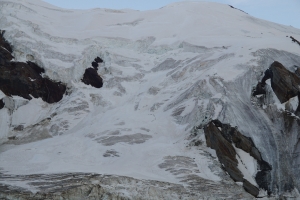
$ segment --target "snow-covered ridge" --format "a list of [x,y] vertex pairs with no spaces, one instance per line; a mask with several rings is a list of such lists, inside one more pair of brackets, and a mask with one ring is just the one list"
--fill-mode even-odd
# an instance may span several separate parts
[[260,38],[284,36],[288,33],[300,34],[297,29],[272,23],[257,19],[226,5],[204,2],[187,2],[175,3],[158,10],[140,12],[136,11],[109,12],[105,9],[79,10],[69,10],[59,9],[41,1],[28,2],[28,1],[13,0],[0,2],[1,8],[3,29],[7,30],[6,38],[19,50],[15,54],[16,60],[26,60],[26,55],[32,55],[39,64],[47,69],[47,75],[53,79],[68,83],[72,80],[78,81],[84,70],[90,63],[91,59],[100,54],[105,54],[109,48],[122,47],[126,49],[134,47],[139,51],[146,51],[158,54],[178,47],[182,41],[195,45],[210,47],[217,47],[228,46],[241,40],[251,40],[251,38]]
[[[298,160],[293,158],[294,153],[298,153],[298,128],[296,117],[288,119],[294,124],[285,129],[284,111],[278,110],[273,92],[270,88],[262,107],[256,97],[251,97],[252,89],[262,77],[264,72],[275,59],[288,68],[300,65],[300,55],[299,46],[293,43],[287,35],[300,39],[300,30],[258,19],[226,5],[204,2],[187,2],[175,3],[157,10],[146,11],[97,9],[87,10],[69,10],[61,9],[38,0],[12,0],[0,2],[0,30],[6,30],[5,37],[13,46],[15,61],[33,61],[45,69],[45,75],[52,79],[66,83],[71,90],[60,102],[50,105],[40,99],[26,100],[19,97],[6,97],[1,92],[0,99],[5,98],[5,107],[0,110],[0,138],[2,143],[0,147],[0,169],[7,174],[43,174],[81,172],[107,174],[173,183],[189,188],[204,180],[212,181],[217,185],[230,185],[230,191],[218,191],[218,197],[229,197],[231,192],[236,190],[241,197],[250,198],[248,194],[223,171],[214,151],[207,147],[203,130],[193,127],[203,127],[213,119],[217,119],[238,129],[243,134],[252,139],[264,159],[272,166],[270,187],[274,195],[286,193],[285,185],[292,181],[291,189],[300,187],[296,174]],[[96,57],[100,57],[104,62],[99,65],[98,73],[103,79],[105,85],[100,89],[85,85],[80,81],[86,68],[89,68]],[[246,161],[252,162],[250,158],[242,158],[245,153],[240,153],[239,169],[248,170]],[[243,174],[245,179],[253,174],[255,163],[249,163],[249,171]],[[199,193],[199,198],[214,197],[212,193],[203,195]],[[279,134],[284,130],[291,136],[285,138]],[[281,149],[288,143],[292,148],[285,151]],[[13,180],[8,183],[14,185],[20,184]],[[287,174],[287,169],[292,169],[292,174]],[[254,183],[254,176],[248,179]]]

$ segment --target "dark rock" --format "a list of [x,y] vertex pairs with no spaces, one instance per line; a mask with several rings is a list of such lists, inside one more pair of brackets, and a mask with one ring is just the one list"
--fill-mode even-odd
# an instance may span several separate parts
[[300,93],[299,91],[297,97],[298,95],[298,104],[297,108],[295,112],[295,114],[299,115],[300,113]]
[[300,79],[296,74],[289,71],[280,63],[276,61],[271,64],[270,69],[272,72],[271,82],[271,86],[274,92],[280,101],[282,103],[287,101],[291,98],[297,96],[299,91]]
[[103,61],[100,57],[97,57],[93,60],[98,63],[103,63]]
[[97,70],[98,70],[98,66],[99,66],[97,62],[93,61],[92,64],[93,68]]
[[[66,86],[62,84],[59,82],[55,82],[47,78],[43,79],[43,83],[42,87],[43,89],[43,94],[42,99],[47,102],[50,103],[52,103],[57,102],[61,100],[66,90]],[[44,89],[46,88],[47,90]]]
[[296,74],[288,70],[280,63],[276,61],[271,64],[270,68],[265,71],[265,74],[261,82],[259,82],[254,90],[253,95],[254,96],[260,94],[266,94],[265,88],[266,80],[271,79],[271,86],[278,99],[279,99],[281,103],[283,103],[296,96],[297,96],[300,91],[299,90],[300,81],[300,77]]
[[267,84],[264,82],[267,82],[265,81],[271,78],[272,80],[273,75],[272,71],[269,67],[265,72],[264,74],[264,78],[263,76],[261,83],[263,84]]
[[296,68],[295,73],[299,78],[300,76],[300,68],[297,66],[296,65],[297,69]]
[[271,176],[269,172],[270,171],[266,171],[264,170],[262,171],[258,171],[255,177],[255,179],[260,188],[264,189],[264,190],[268,191],[269,196],[271,193],[269,185],[270,185]]
[[232,127],[228,124],[224,124],[222,123],[218,120],[213,120],[212,122],[216,125],[214,126],[221,128],[221,130],[220,132],[225,139],[231,144],[234,143],[236,147],[241,149],[246,152],[247,152],[253,157],[257,160],[262,160],[261,157],[261,156],[258,150],[255,146],[251,138],[245,136],[240,133],[237,129]]
[[0,89],[8,96],[15,95],[20,96],[26,99],[31,99],[30,95],[36,98],[40,97],[45,101],[49,103],[57,102],[61,100],[66,90],[66,86],[62,83],[53,81],[47,78],[43,78],[39,73],[43,71],[35,64],[30,62],[30,64],[18,62],[12,62],[4,66],[0,66]]
[[300,42],[296,39],[294,37],[290,36],[290,38],[291,38],[293,42],[298,43],[296,44],[300,45]]
[[256,87],[253,91],[253,95],[252,93],[253,96],[264,94],[266,94],[265,85],[264,83],[260,82],[259,82]]
[[294,65],[294,68],[296,68],[295,73],[299,78],[300,76],[300,67],[296,65]]
[[12,49],[10,45],[5,39],[3,36],[5,32],[0,30],[0,68],[3,64],[4,65],[8,62],[10,62],[14,57],[10,54],[12,53]]
[[259,187],[265,189],[270,193],[269,183],[271,182],[270,172],[272,168],[267,162],[263,160],[261,154],[253,142],[252,139],[241,134],[236,128],[232,127],[228,124],[224,124],[217,120],[212,120],[204,129],[206,140],[207,146],[215,149],[219,160],[223,165],[224,168],[228,173],[233,180],[239,182],[243,182],[243,186],[245,190],[257,198],[258,192],[258,188],[254,186],[248,181],[243,178],[243,174],[241,172],[238,168],[238,162],[236,158],[236,152],[233,146],[233,143],[237,149],[238,148],[248,153],[257,160],[259,170],[255,178]]
[[14,57],[11,55],[12,51],[12,49],[10,45],[5,39],[3,36],[5,32],[0,30],[0,65],[2,65],[6,64],[6,63],[11,61]]
[[0,109],[2,109],[5,105],[3,101],[3,99],[1,99],[0,102]]
[[224,165],[223,166],[233,180],[238,182],[242,182],[243,180],[243,175],[238,168],[238,161],[236,158],[236,152],[232,145],[222,136],[221,132],[213,122],[210,122],[204,129],[206,140],[207,146],[211,148],[216,150],[216,153],[220,162]]
[[247,14],[248,14],[248,13],[240,9],[238,9],[234,7],[231,5],[228,6],[234,9],[238,10]]
[[244,179],[243,183],[243,187],[247,192],[256,197],[257,197],[259,193],[259,189],[251,184],[250,182],[245,179]]
[[53,81],[47,78],[42,77],[41,74],[45,72],[45,70],[34,63],[29,61],[27,63],[19,62],[12,62],[11,60],[12,56],[10,51],[12,50],[10,46],[7,42],[3,37],[3,34],[0,35],[0,49],[4,48],[8,50],[9,54],[0,52],[0,89],[5,95],[9,96],[13,95],[20,96],[26,99],[31,99],[31,94],[35,99],[40,97],[45,101],[49,103],[53,103],[57,102],[61,100],[66,90],[66,86],[62,83]]
[[18,138],[15,136],[11,136],[7,138],[10,140],[14,140]]
[[14,57],[10,54],[12,53],[10,53],[6,50],[0,47],[0,65],[4,65],[8,62],[12,60]]
[[256,87],[253,91],[252,95],[254,96],[264,94],[266,94],[265,86],[266,84],[266,80],[270,79],[270,77],[271,79],[273,75],[271,70],[269,69],[267,69],[264,74],[264,77],[263,77],[261,82],[258,82],[257,86]]
[[13,52],[12,49],[11,45],[9,43],[4,37],[4,35],[5,31],[1,31],[0,29],[0,43],[1,47],[6,49],[9,53],[12,53]]
[[30,61],[27,61],[27,63],[37,74],[42,75],[40,74],[45,73],[45,70],[34,63]]
[[100,77],[95,69],[91,68],[87,68],[85,71],[82,81],[84,83],[87,85],[90,85],[96,88],[101,88],[103,85],[103,81],[101,77]]
[[96,70],[98,70],[99,64],[99,63],[103,63],[103,61],[100,57],[96,57],[92,63],[92,67]]
[[15,127],[14,130],[15,131],[20,131],[24,130],[24,125],[19,125]]

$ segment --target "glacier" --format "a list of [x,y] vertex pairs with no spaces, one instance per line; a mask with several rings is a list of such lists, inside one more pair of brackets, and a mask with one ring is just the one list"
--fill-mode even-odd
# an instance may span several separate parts
[[[296,111],[300,100],[296,97],[282,103],[272,88],[272,80],[266,81],[264,94],[253,95],[253,91],[273,62],[277,61],[295,75],[300,66],[300,46],[289,37],[300,40],[300,30],[295,28],[258,19],[230,6],[211,2],[182,2],[174,3],[156,10],[142,11],[125,9],[119,10],[100,8],[88,10],[70,10],[59,8],[39,0],[0,0],[0,30],[5,30],[4,37],[12,47],[12,62],[34,62],[44,70],[43,77],[65,84],[67,89],[60,102],[48,103],[39,98],[26,99],[15,95],[8,95],[0,90],[0,99],[4,102],[0,114],[0,198],[9,199],[169,199],[279,199],[300,198],[299,151],[299,115]],[[255,174],[260,172],[258,161],[232,143],[242,178],[258,189],[258,194],[253,195],[244,189],[242,182],[234,180],[221,161],[219,151],[208,147],[206,127],[213,119],[233,127],[254,143],[262,159],[272,167],[267,178],[267,189],[260,186],[255,179]],[[82,82],[84,74],[97,57],[102,59],[96,71],[104,82],[100,89]]]

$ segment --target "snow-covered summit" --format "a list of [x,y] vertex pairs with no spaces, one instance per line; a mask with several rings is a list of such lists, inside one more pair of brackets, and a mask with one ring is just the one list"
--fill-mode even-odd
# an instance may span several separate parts
[[[161,199],[191,199],[189,195],[194,194],[196,199],[209,197],[222,198],[253,198],[243,188],[259,191],[262,197],[265,189],[274,196],[283,195],[289,190],[296,197],[300,184],[297,169],[300,159],[294,156],[299,153],[298,134],[297,97],[289,98],[288,102],[281,103],[272,89],[271,82],[266,81],[262,94],[253,96],[253,90],[271,64],[276,60],[293,73],[300,67],[300,47],[287,36],[300,39],[300,30],[255,18],[239,10],[223,4],[204,2],[184,2],[174,3],[157,10],[142,11],[130,10],[116,10],[101,8],[86,10],[69,10],[58,8],[39,0],[10,0],[0,2],[0,29],[5,30],[4,37],[12,46],[14,59],[10,62],[32,61],[46,70],[41,76],[67,84],[67,92],[61,101],[51,104],[44,102],[41,98],[25,99],[0,93],[0,99],[5,105],[0,111],[0,189],[7,185],[17,186],[33,192],[40,191],[42,187],[33,183],[31,174],[36,174],[36,180],[52,179],[59,182],[60,176],[55,173],[63,173],[71,183],[76,185],[76,176],[86,181],[84,187],[100,184],[105,189],[130,198]],[[227,147],[234,153],[238,178],[234,179],[223,171],[219,151],[208,147],[206,137],[209,132],[227,133],[224,127],[238,131],[246,137],[240,136],[254,151],[249,153],[233,140]],[[103,88],[95,88],[81,81],[86,69],[91,67],[96,57],[101,58],[97,72],[103,80]],[[90,175],[76,173],[88,173],[105,174],[96,178]],[[262,168],[262,162],[268,162],[267,169]],[[205,131],[208,124],[216,129]],[[256,176],[264,170],[266,175]],[[99,179],[110,180],[102,184]],[[173,188],[181,188],[176,194]],[[52,189],[56,191],[57,184]]]
[[[182,47],[183,42],[199,46],[204,46],[210,48],[236,45],[247,48],[267,48],[271,47],[281,49],[284,45],[278,41],[276,37],[284,37],[289,33],[296,35],[300,34],[299,30],[291,27],[280,25],[255,18],[227,5],[208,2],[187,2],[175,3],[157,10],[145,11],[137,11],[102,9],[82,10],[71,10],[59,9],[41,1],[29,1],[14,0],[1,2],[3,27],[8,31],[6,38],[16,47],[20,39],[20,46],[25,42],[30,46],[36,45],[35,52],[30,52],[44,68],[49,69],[46,73],[51,78],[68,83],[72,80],[79,80],[84,68],[89,64],[91,58],[86,58],[95,51],[104,52],[108,48],[112,48],[112,41],[118,41],[117,46],[127,46],[141,52],[159,52]],[[26,60],[25,54],[16,52],[15,56],[16,60]],[[22,47],[26,51],[34,51],[33,47],[29,49]],[[59,69],[63,67],[66,72]],[[27,38],[24,42],[21,38]],[[38,55],[33,55],[38,51]]]
[[[299,34],[299,30],[291,27],[280,25],[255,18],[237,9],[233,9],[227,5],[209,2],[184,2],[174,3],[157,10],[144,11],[124,10],[99,9],[83,10],[69,10],[54,8],[45,2],[39,1],[25,1],[13,0],[8,2],[1,2],[7,7],[11,6],[16,7],[18,11],[16,15],[23,19],[38,25],[39,28],[53,36],[82,39],[87,39],[93,37],[117,37],[135,40],[150,36],[154,37],[158,40],[169,39],[173,38],[173,41],[188,39],[195,39],[200,37],[215,36],[241,37],[249,35],[258,37],[262,37],[261,33],[267,34],[264,36],[281,36],[288,32],[294,32]],[[270,32],[270,28],[276,29]],[[25,13],[32,13],[30,16]],[[11,11],[6,9],[11,15]]]

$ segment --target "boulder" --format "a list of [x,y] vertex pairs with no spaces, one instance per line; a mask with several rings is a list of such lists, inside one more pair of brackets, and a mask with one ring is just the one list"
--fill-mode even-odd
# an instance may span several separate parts
[[100,57],[97,57],[93,60],[98,63],[103,63],[103,61]]
[[90,85],[96,88],[101,88],[103,86],[103,82],[102,78],[98,75],[97,71],[93,68],[87,68],[85,71],[82,81],[84,83],[87,85]]
[[103,61],[100,57],[96,57],[92,63],[92,67],[96,70],[98,70],[99,64],[99,63],[103,63]]
[[93,61],[92,63],[92,67],[96,70],[98,70],[98,66],[99,66],[97,62]]

